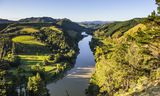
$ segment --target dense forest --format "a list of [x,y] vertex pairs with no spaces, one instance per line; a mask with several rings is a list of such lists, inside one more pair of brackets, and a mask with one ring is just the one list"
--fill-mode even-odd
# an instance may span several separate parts
[[[90,45],[91,45],[92,49],[94,52],[96,63],[96,67],[95,72],[92,76],[90,83],[90,85],[87,91],[88,95],[91,96],[159,96],[160,94],[160,21],[159,12],[160,10],[158,6],[158,12],[157,14],[154,10],[147,18],[137,18],[130,20],[122,22],[115,22],[110,24],[104,25],[96,31],[94,33],[92,41]],[[156,0],[156,1],[159,7],[160,1]]]
[[41,17],[35,18],[31,17],[33,18],[28,18],[17,21],[1,20],[0,27],[0,96],[49,96],[48,91],[46,88],[46,84],[50,82],[51,80],[55,80],[59,77],[68,69],[74,66],[74,62],[78,53],[78,42],[82,37],[80,33],[89,29],[83,27],[78,24],[71,21],[67,19],[55,19],[48,17]]

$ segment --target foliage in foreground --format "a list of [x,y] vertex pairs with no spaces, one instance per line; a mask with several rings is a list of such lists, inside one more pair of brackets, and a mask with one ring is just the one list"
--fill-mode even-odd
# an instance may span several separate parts
[[[136,25],[131,23],[124,28],[125,27],[119,27],[111,26],[114,24],[108,25],[106,25],[111,27],[109,27],[100,29],[96,32],[95,32],[93,40],[91,44],[93,50],[95,54],[96,64],[96,70],[92,77],[90,87],[89,85],[88,91],[91,95],[92,96],[109,96],[130,96],[134,95],[139,94],[141,94],[136,92],[146,91],[149,85],[152,89],[151,85],[153,81],[157,81],[158,82],[153,84],[157,85],[160,84],[160,45],[160,26],[158,22],[156,22],[157,18],[156,16],[156,20],[152,18],[146,19],[139,22]],[[121,26],[124,26],[122,25],[126,22],[123,22]],[[130,25],[135,25],[133,26],[131,27]],[[110,31],[112,30],[117,30],[115,31]],[[129,22],[131,21],[126,21]],[[151,93],[153,92],[148,92]]]

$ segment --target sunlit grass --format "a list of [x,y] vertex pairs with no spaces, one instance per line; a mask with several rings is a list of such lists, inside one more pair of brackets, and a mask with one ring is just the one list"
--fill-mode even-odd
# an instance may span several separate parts
[[30,44],[40,45],[44,46],[46,44],[41,43],[40,41],[36,40],[36,38],[32,36],[22,35],[24,36],[18,36],[13,38],[12,41],[16,43]]
[[25,64],[29,64],[30,65],[40,63],[44,60],[48,58],[48,56],[43,55],[39,56],[35,55],[18,55],[21,59],[21,61]]
[[145,25],[143,24],[139,24],[134,27],[128,30],[125,34],[127,34],[133,36],[134,36],[136,32],[141,31],[143,31],[147,29]]
[[61,33],[63,31],[54,26],[50,26],[52,27],[48,27],[54,31]]
[[42,64],[43,60],[49,57],[44,55],[37,56],[39,55],[17,55],[19,56],[21,60],[21,64],[20,67],[25,69],[26,71],[30,71],[32,67],[36,65],[37,64]]
[[35,33],[40,31],[34,28],[24,28],[20,31],[30,33]]
[[46,72],[53,71],[57,68],[54,66],[45,66],[44,68]]
[[41,29],[49,29],[59,33],[62,33],[62,30],[54,26],[50,26],[52,27],[44,27]]

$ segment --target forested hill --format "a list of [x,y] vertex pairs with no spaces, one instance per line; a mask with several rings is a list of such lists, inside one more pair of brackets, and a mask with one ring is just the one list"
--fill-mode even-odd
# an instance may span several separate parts
[[29,18],[26,18],[18,20],[18,22],[29,23],[56,23],[57,21],[57,19],[54,19],[50,17],[33,17]]
[[[4,23],[0,24],[0,78],[1,76],[0,83],[0,87],[1,85],[0,92],[0,96],[8,96],[12,93],[12,96],[16,96],[24,94],[28,94],[30,96],[37,96],[40,94],[43,96],[47,96],[48,92],[45,84],[59,77],[59,75],[63,75],[62,73],[73,66],[75,60],[78,53],[78,41],[82,38],[80,33],[87,29],[67,19],[56,20],[49,18],[40,18],[36,20],[32,18],[30,19],[34,21],[30,23],[29,19],[21,20],[16,22],[12,22]],[[17,92],[18,89],[21,92]]]
[[90,86],[89,87],[87,92],[92,96],[128,96],[159,96],[156,94],[160,94],[160,86],[159,88],[160,80],[160,29],[159,16],[156,16],[153,12],[148,18],[134,19],[128,21],[120,22],[115,22],[110,24],[105,25],[94,32],[93,41],[92,39],[91,45],[92,49],[94,52],[96,63],[96,68],[95,72],[92,77]]
[[[66,29],[64,30],[71,30],[71,29],[76,31],[79,32],[85,31],[85,27],[81,26],[77,23],[73,22],[70,20],[66,18],[62,19],[54,19],[50,17],[32,17],[30,18],[21,19],[17,22],[24,23],[51,23],[56,24],[64,28]],[[87,32],[87,29],[86,30]]]
[[85,31],[90,32],[91,30],[91,28],[87,28],[83,26],[81,26],[81,25],[70,20],[65,18],[63,19],[56,19],[49,17],[33,17],[29,18],[26,18],[15,21],[13,21],[5,19],[0,19],[0,31],[2,31],[6,29],[4,28],[8,29],[6,27],[21,25],[26,26],[24,25],[37,27],[42,26],[40,27],[44,26],[48,26],[55,25],[60,27],[68,33],[72,38],[77,39],[80,37],[82,31],[83,32]]

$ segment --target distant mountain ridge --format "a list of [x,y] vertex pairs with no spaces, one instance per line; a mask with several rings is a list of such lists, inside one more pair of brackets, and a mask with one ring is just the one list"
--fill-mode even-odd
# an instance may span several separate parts
[[12,23],[16,22],[21,23],[56,23],[60,21],[65,21],[74,22],[69,19],[65,18],[59,19],[55,19],[51,17],[27,17],[29,18],[24,18],[17,20],[13,21],[15,20],[11,20],[5,19],[0,18],[0,23]]
[[83,22],[79,22],[80,25],[86,27],[86,28],[90,28],[94,30],[95,30],[106,24],[114,23],[111,21],[85,21]]
[[112,21],[83,21],[85,22],[81,22],[79,23],[86,24],[106,24],[114,22]]
[[16,22],[11,20],[5,19],[4,19],[0,18],[0,24],[5,23],[11,23]]
[[[100,27],[105,24],[109,24],[113,22],[111,21],[90,21],[78,22],[74,22],[69,19],[65,18],[61,19],[55,19],[51,17],[28,17],[30,18],[25,18],[15,21],[4,19],[0,19],[0,24],[19,23],[36,23],[34,24],[39,23],[48,23],[60,26],[64,28],[65,30],[70,31],[71,31],[71,29],[78,32],[85,32],[83,31],[90,33],[88,34],[92,33],[92,31]],[[4,26],[4,29],[6,26],[8,25]],[[2,27],[1,31],[3,29]]]
[[[91,30],[91,28],[88,28],[79,24],[79,23],[74,22],[66,18],[60,19],[55,19],[51,17],[29,17],[31,18],[26,18],[22,19],[12,22],[11,20],[1,19],[0,20],[1,24],[0,22],[1,25],[0,26],[1,27],[0,30],[1,31],[8,27],[9,26],[25,25],[28,25],[32,27],[33,26],[38,26],[39,28],[40,24],[42,26],[48,26],[52,25],[61,27],[62,28],[66,31],[68,32],[68,33],[71,37],[75,37],[81,34],[81,32],[90,32]],[[74,33],[76,34],[73,34]]]
[[[72,21],[66,18],[60,19],[55,19],[51,17],[28,17],[30,18],[25,18],[17,20],[16,21],[12,20],[4,19],[0,18],[0,23],[8,23],[19,22],[23,23],[21,22],[25,23],[23,22],[28,23],[55,23],[61,20],[64,21]],[[75,23],[84,24],[106,24],[114,22],[112,21],[85,21],[83,22],[77,22]]]
[[32,17],[28,18],[20,19],[19,22],[23,22],[34,23],[44,23],[49,22],[47,23],[51,22],[49,23],[55,23],[57,20],[58,19],[54,19],[50,17]]

